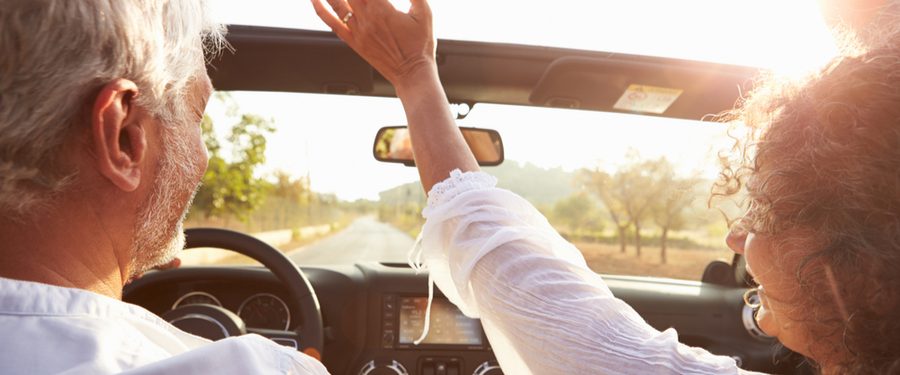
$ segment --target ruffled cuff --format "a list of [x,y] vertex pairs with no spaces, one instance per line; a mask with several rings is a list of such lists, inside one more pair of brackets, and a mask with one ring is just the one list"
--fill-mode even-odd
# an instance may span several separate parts
[[460,169],[454,169],[448,178],[434,185],[428,193],[427,206],[426,210],[436,207],[450,201],[460,194],[469,191],[487,189],[495,187],[497,183],[497,179],[489,174],[479,171],[473,172],[461,172]]

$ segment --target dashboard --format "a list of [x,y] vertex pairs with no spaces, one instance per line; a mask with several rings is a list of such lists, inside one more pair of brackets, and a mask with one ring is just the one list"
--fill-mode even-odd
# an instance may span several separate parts
[[[465,316],[436,290],[430,316],[426,317],[427,295],[427,275],[417,274],[404,264],[362,263],[353,265],[302,268],[314,288],[320,304],[325,330],[323,362],[332,374],[363,375],[391,374],[456,375],[493,375],[502,374],[480,322]],[[716,354],[732,356],[746,369],[776,373],[804,373],[796,368],[798,360],[771,340],[757,335],[745,325],[742,289],[664,279],[604,276],[613,293],[636,309],[648,323],[660,330],[674,327],[685,344],[702,347]],[[279,281],[266,269],[258,267],[186,267],[181,269],[164,271],[153,281],[125,291],[125,301],[138,304],[159,315],[177,306],[196,303],[217,305],[233,312],[245,320],[249,333],[288,329],[302,334],[304,328],[297,303],[290,300]],[[422,342],[415,345],[427,323],[429,333]],[[297,347],[295,341],[274,339],[280,344]]]
[[[241,318],[248,328],[287,330],[291,327],[291,314],[287,304],[283,298],[271,293],[256,293],[243,299],[236,309],[232,308],[225,308],[234,312]],[[225,307],[215,295],[204,291],[196,290],[187,293],[179,297],[173,304],[171,309],[189,305],[204,304]],[[216,294],[224,294],[222,291]]]

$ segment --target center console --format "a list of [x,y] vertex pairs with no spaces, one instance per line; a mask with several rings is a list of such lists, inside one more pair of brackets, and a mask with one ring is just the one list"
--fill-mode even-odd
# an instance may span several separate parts
[[374,350],[374,358],[362,364],[358,375],[379,375],[383,374],[396,375],[416,374],[427,375],[502,375],[479,320],[469,318],[462,314],[457,307],[444,298],[434,298],[431,308],[430,317],[427,321],[428,334],[418,345],[414,344],[422,334],[426,324],[427,297],[419,295],[393,294],[382,294],[381,299],[381,306],[377,349]]

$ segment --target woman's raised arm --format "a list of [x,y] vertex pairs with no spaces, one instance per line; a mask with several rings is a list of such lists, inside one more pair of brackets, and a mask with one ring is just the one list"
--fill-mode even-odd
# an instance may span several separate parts
[[479,167],[456,124],[439,78],[435,58],[435,41],[432,29],[432,14],[427,0],[412,0],[409,13],[399,11],[387,0],[328,0],[331,10],[320,0],[311,0],[318,16],[346,43],[385,77],[395,88],[405,110],[412,140],[414,157],[424,189],[428,193],[433,185],[447,178],[452,170],[477,171]]
[[680,345],[673,330],[660,332],[647,325],[633,309],[614,297],[601,278],[589,270],[580,252],[562,238],[532,205],[512,192],[495,188],[495,179],[483,173],[466,174],[450,172],[456,169],[466,172],[479,170],[477,164],[455,123],[439,79],[435,61],[430,8],[425,0],[413,0],[409,13],[398,12],[387,0],[329,0],[333,13],[319,0],[312,0],[318,14],[335,32],[394,85],[406,111],[412,139],[414,155],[425,190],[431,193],[428,206],[422,213],[427,219],[412,256],[416,267],[426,266],[430,277],[448,299],[469,317],[479,317],[496,355],[505,372],[513,374],[682,373],[714,374],[739,373],[734,360]]

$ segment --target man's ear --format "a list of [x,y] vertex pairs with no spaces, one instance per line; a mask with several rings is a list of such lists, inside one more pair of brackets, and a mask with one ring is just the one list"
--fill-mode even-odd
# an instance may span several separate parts
[[139,120],[138,112],[142,111],[134,104],[139,90],[133,81],[118,79],[102,87],[95,100],[90,119],[90,125],[92,140],[92,149],[98,171],[113,184],[123,191],[132,192],[140,185],[142,166],[147,148],[147,141],[144,126]]

